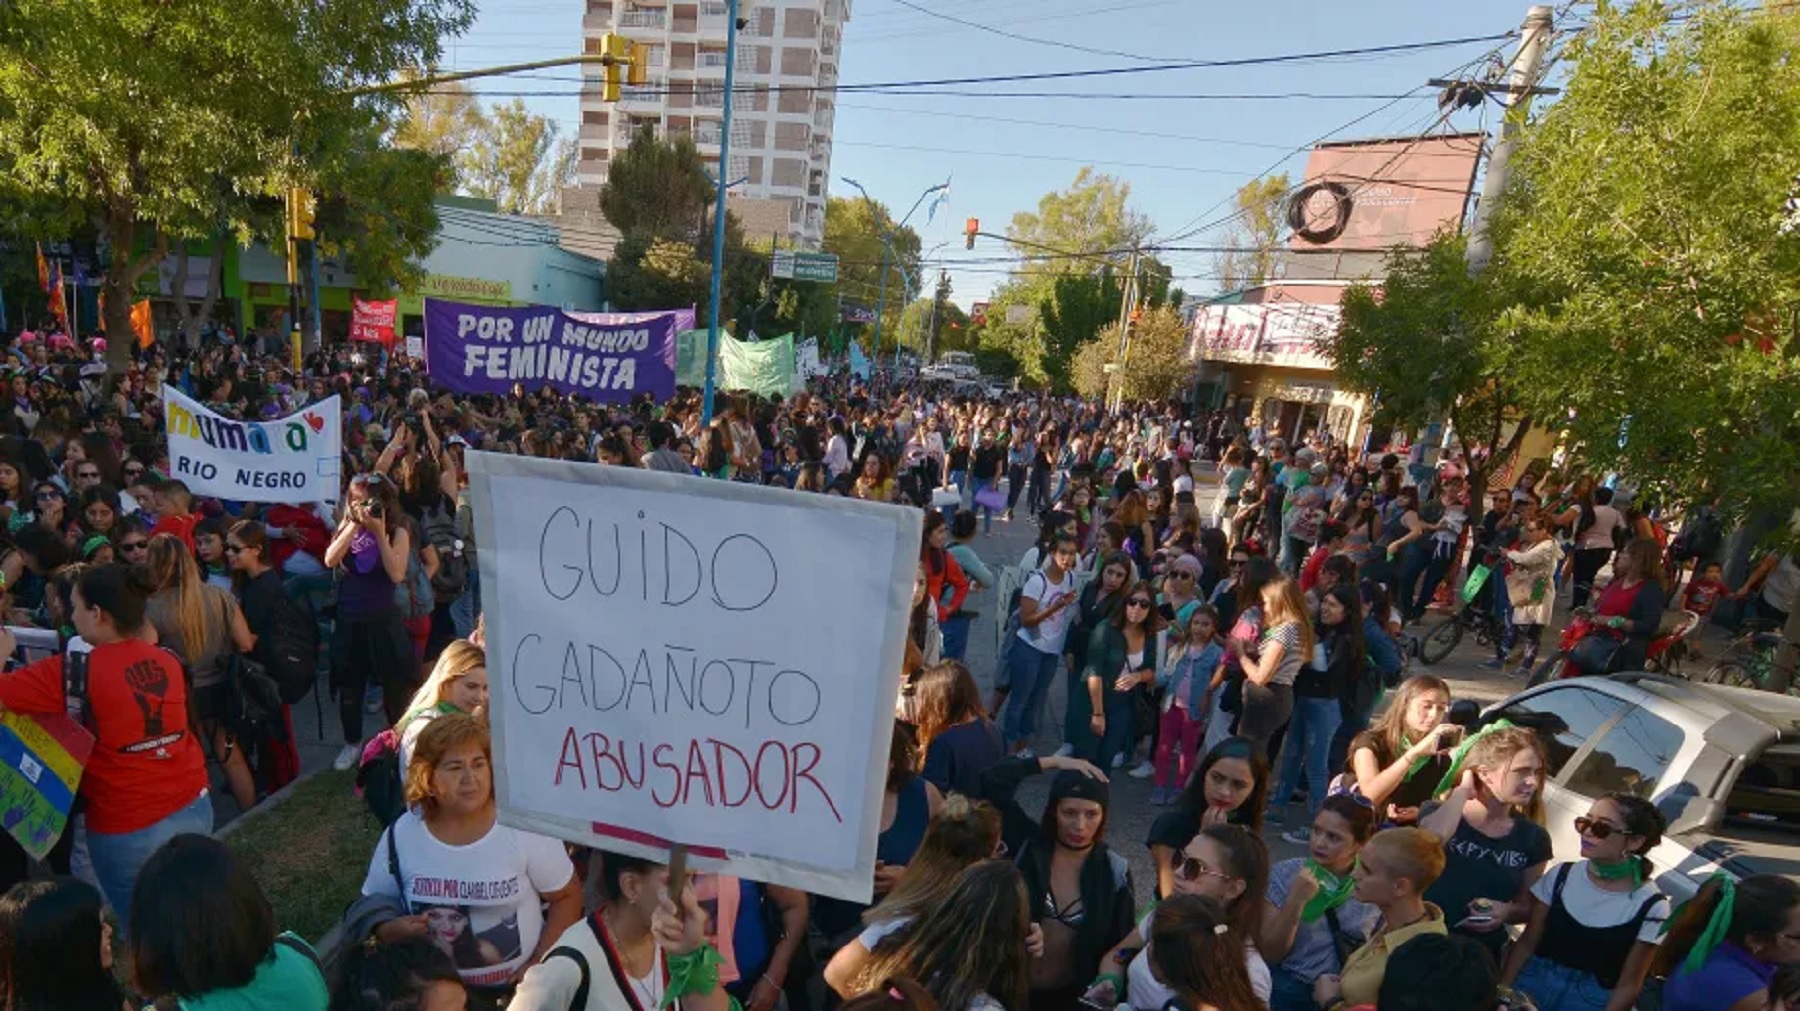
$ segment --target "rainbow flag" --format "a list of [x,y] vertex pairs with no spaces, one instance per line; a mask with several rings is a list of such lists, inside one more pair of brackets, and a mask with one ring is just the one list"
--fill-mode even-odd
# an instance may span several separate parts
[[4,827],[34,859],[44,859],[64,831],[85,764],[96,744],[92,734],[63,714],[28,715],[8,711],[0,714],[0,827]]

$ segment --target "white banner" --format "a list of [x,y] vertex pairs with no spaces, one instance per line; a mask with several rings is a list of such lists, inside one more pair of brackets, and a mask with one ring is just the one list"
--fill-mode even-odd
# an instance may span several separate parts
[[859,901],[870,900],[888,751],[922,526],[918,510],[650,471],[471,452],[468,467],[486,613],[496,791],[504,823],[605,849],[666,861],[671,844],[685,844],[695,867]]
[[341,414],[339,398],[335,396],[287,417],[261,423],[227,419],[166,384],[162,389],[162,404],[168,437],[171,477],[183,481],[194,494],[238,501],[306,503],[338,500],[340,492]]

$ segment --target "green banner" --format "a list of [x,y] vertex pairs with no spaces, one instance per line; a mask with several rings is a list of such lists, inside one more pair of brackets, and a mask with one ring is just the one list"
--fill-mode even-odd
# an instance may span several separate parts
[[[795,345],[792,333],[754,342],[742,341],[721,332],[716,388],[725,391],[748,391],[764,396],[791,396],[796,368]],[[707,334],[704,329],[681,332],[677,337],[677,384],[698,388],[704,384]]]

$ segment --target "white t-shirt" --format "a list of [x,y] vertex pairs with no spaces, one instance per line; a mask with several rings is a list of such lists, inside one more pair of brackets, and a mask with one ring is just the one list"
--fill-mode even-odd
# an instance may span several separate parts
[[[1154,910],[1141,920],[1138,926],[1138,935],[1147,942],[1128,966],[1126,1003],[1138,1011],[1159,1011],[1176,996],[1175,992],[1156,979],[1151,969],[1149,940]],[[1272,976],[1264,960],[1253,943],[1246,942],[1246,967],[1253,990],[1265,1006],[1269,1001],[1272,991]]]
[[575,870],[561,842],[496,824],[478,842],[452,847],[432,835],[416,812],[407,812],[392,827],[404,896],[399,895],[396,876],[389,869],[386,832],[376,844],[362,890],[363,894],[403,897],[411,913],[427,915],[430,937],[451,956],[465,985],[496,986],[507,982],[536,949],[544,923],[540,895],[556,891],[571,883]]
[[[1020,626],[1019,638],[1041,653],[1059,655],[1063,652],[1068,631],[1078,610],[1077,606],[1071,604],[1032,627]],[[1026,597],[1036,600],[1039,611],[1047,610],[1058,598],[1076,592],[1072,575],[1064,572],[1060,583],[1052,583],[1041,568],[1028,575],[1022,585],[1021,602]]]
[[[1585,861],[1575,861],[1571,866],[1561,894],[1562,906],[1576,922],[1584,926],[1602,929],[1629,922],[1658,889],[1652,880],[1629,892],[1605,891],[1595,884],[1587,871]],[[1641,925],[1637,940],[1655,945],[1661,942],[1663,925],[1670,915],[1672,905],[1664,896],[1653,906]],[[1552,904],[1556,878],[1561,873],[1559,864],[1549,868],[1531,888],[1532,895],[1547,906]]]

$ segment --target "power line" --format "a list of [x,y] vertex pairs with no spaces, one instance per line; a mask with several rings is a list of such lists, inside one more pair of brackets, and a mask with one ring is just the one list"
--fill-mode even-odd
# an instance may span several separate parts
[[[1318,101],[1401,99],[1415,97],[1416,92],[1401,94],[1283,92],[1275,93],[1109,93],[1022,91],[993,92],[969,90],[902,90],[906,85],[870,85],[851,90],[844,86],[790,85],[734,86],[733,94],[766,94],[784,92],[830,92],[864,94],[945,97],[1129,101],[1284,101],[1295,100]],[[543,91],[483,90],[482,97],[582,97],[595,89]],[[723,93],[723,88],[693,87],[654,89],[638,87],[632,89],[634,95],[642,97]],[[461,94],[453,90],[426,89],[413,94]],[[699,108],[693,111],[704,113],[707,109]]]
[[910,0],[893,0],[898,4],[928,16],[1011,40],[1095,55],[1113,56],[1146,62],[1157,62],[1167,58],[1146,56],[1123,51],[1097,48],[1029,36],[954,16],[927,8]]
[[[1124,10],[1142,11],[1154,7],[1173,6],[1180,0],[1157,0],[1147,4],[1122,3],[1098,7],[1089,6],[1055,11],[1038,10],[1028,15],[989,22],[990,26],[1015,24],[1038,23],[1050,18],[1064,18],[1087,17]],[[928,21],[918,20],[894,26],[875,26],[878,34],[871,36],[845,31],[846,43],[853,41],[859,45],[905,39],[945,35],[948,31],[941,27],[927,27]],[[859,15],[856,21],[860,21],[867,15]],[[984,5],[985,10],[992,5]]]

